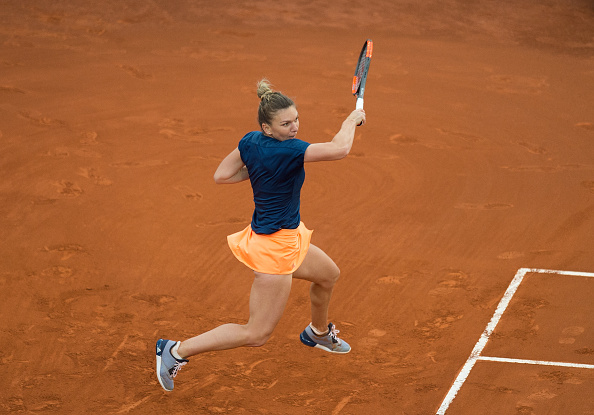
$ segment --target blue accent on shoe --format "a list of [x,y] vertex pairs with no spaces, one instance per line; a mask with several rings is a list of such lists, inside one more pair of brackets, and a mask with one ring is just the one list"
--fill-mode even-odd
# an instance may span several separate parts
[[168,340],[160,339],[159,339],[156,344],[156,355],[158,356],[162,356],[162,353],[164,348],[167,341]]
[[309,336],[305,330],[300,334],[300,338],[301,342],[307,346],[314,347],[316,346],[316,344]]

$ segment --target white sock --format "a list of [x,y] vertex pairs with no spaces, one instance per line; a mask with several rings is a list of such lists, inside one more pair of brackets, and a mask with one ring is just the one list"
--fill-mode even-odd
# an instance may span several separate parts
[[179,360],[184,360],[178,353],[178,349],[181,343],[179,340],[171,349],[171,353],[173,356],[175,358]]
[[320,336],[324,336],[328,334],[329,332],[329,330],[323,331],[325,332],[319,332],[310,322],[310,327],[314,333],[315,335]]

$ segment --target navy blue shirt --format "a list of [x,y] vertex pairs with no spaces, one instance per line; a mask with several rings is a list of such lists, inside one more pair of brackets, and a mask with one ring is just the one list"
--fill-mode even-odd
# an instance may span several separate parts
[[253,231],[259,234],[271,234],[281,229],[296,229],[300,223],[300,192],[305,179],[304,160],[304,155],[309,143],[295,138],[281,141],[265,135],[260,131],[254,131],[245,135],[240,141],[238,147],[242,160],[247,167],[253,192],[255,207],[251,224]]

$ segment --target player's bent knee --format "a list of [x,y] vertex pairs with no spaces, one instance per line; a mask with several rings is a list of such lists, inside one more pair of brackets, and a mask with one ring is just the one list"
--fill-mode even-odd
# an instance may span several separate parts
[[338,280],[340,276],[340,270],[337,265],[334,267],[333,276],[334,282],[338,281]]
[[327,275],[328,285],[333,286],[335,285],[338,280],[340,276],[340,269],[334,263],[333,265],[328,271]]
[[248,344],[247,346],[252,347],[260,347],[265,345],[270,338],[272,336],[262,336],[260,337],[256,337],[252,339],[251,340]]
[[266,344],[272,335],[272,330],[268,331],[269,330],[263,330],[259,331],[255,331],[250,333],[248,337],[247,346],[252,347],[260,347]]

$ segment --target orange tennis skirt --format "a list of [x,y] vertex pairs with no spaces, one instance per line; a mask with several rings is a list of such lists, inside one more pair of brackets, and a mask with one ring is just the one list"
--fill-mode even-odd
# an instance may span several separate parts
[[253,231],[250,224],[243,230],[227,237],[229,246],[236,258],[252,270],[262,273],[279,275],[290,274],[297,270],[303,261],[309,248],[311,237],[313,231],[306,228],[302,221],[297,229],[282,229],[270,235],[258,234]]

